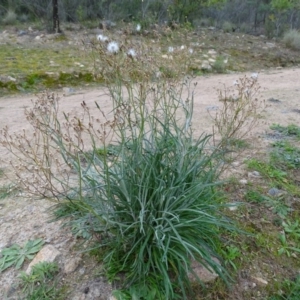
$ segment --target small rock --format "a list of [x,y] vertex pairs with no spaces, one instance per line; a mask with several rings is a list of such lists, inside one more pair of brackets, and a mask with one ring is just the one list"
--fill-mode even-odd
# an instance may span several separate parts
[[18,36],[21,36],[26,35],[27,32],[22,30],[21,29],[18,33]]
[[271,102],[275,103],[279,103],[282,102],[278,99],[273,98],[269,98],[268,101]]
[[266,45],[270,48],[274,48],[275,46],[275,44],[273,43],[267,42]]
[[248,178],[260,178],[261,176],[259,172],[258,171],[254,171],[252,172],[248,172]]
[[240,164],[240,163],[236,161],[237,162],[232,162],[232,166],[234,167],[238,167]]
[[46,245],[40,250],[31,262],[28,267],[26,271],[27,274],[30,274],[32,267],[37,264],[41,262],[52,262],[57,261],[61,254],[54,246],[50,245]]
[[201,66],[201,69],[206,70],[211,70],[212,68],[209,63],[208,61],[204,61]]
[[279,189],[275,188],[271,188],[268,192],[269,195],[272,196],[278,196],[282,193]]
[[17,79],[10,76],[9,76],[6,78],[10,81],[11,81],[15,82],[16,80]]
[[67,274],[69,274],[75,271],[78,267],[81,261],[81,257],[76,257],[74,258],[68,259],[65,263],[64,268],[64,272]]
[[161,56],[162,58],[167,59],[173,60],[173,56],[171,55],[167,55],[165,54]]
[[239,183],[245,185],[249,182],[245,179],[241,179],[240,181],[239,179]]
[[239,203],[233,202],[232,203],[228,203],[228,207],[230,211],[234,211],[238,209]]
[[212,49],[208,51],[208,54],[211,55],[217,55],[217,52],[213,49]]
[[[209,270],[197,261],[192,261],[191,267],[195,274],[189,273],[188,276],[191,281],[196,281],[195,275],[204,283],[211,282],[215,280],[219,275],[213,270]],[[211,259],[215,261],[215,262],[219,264],[220,263],[218,259],[214,258]]]
[[211,110],[214,111],[219,109],[219,107],[217,106],[208,106],[207,105],[206,110],[211,111]]
[[268,285],[268,282],[262,278],[253,276],[251,276],[251,278],[256,284],[260,286],[264,286]]
[[35,39],[36,40],[40,40],[42,38],[40,36],[36,36]]
[[68,87],[64,87],[63,90],[64,94],[70,94],[75,92],[75,89]]

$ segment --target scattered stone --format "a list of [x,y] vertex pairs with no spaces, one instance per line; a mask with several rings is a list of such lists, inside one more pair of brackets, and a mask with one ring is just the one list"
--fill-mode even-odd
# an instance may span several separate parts
[[64,273],[68,274],[74,272],[78,267],[81,262],[81,257],[77,257],[69,259],[65,262],[64,269]]
[[254,171],[252,172],[248,172],[248,178],[260,178],[261,176],[259,172],[258,171]]
[[57,261],[61,254],[53,245],[46,245],[40,250],[31,262],[28,267],[26,271],[27,275],[28,274],[30,273],[33,266],[41,262],[53,262]]
[[[188,276],[191,281],[197,281],[197,278],[194,276],[196,275],[203,283],[206,283],[214,281],[219,275],[213,270],[205,268],[204,266],[197,261],[192,261],[191,267],[195,274],[195,275],[193,273],[189,273]],[[215,262],[219,264],[220,263],[218,259],[214,258],[211,259],[215,261]]]
[[22,36],[27,34],[27,32],[22,30],[21,29],[18,33],[18,36]]
[[41,36],[37,36],[36,35],[35,40],[40,40],[41,38]]
[[268,284],[268,282],[262,278],[253,276],[251,276],[251,278],[257,285],[262,286],[267,286]]
[[101,21],[99,24],[99,29],[105,29],[103,30],[107,29],[108,30],[116,26],[116,23],[113,22],[109,20],[104,20],[106,21]]
[[7,76],[8,81],[12,81],[15,82],[16,80],[17,79],[10,76]]
[[240,162],[234,161],[236,162],[232,162],[232,166],[234,167],[238,167],[240,164]]
[[173,60],[173,56],[171,55],[167,55],[165,54],[161,56],[161,57],[166,59]]
[[282,102],[278,99],[273,98],[269,98],[268,101],[274,103],[279,103]]
[[276,188],[271,188],[268,192],[269,195],[272,196],[278,196],[282,194],[282,191]]
[[208,60],[210,64],[213,64],[217,61],[215,59],[211,58],[208,59]]
[[206,109],[208,111],[212,111],[210,110],[215,111],[219,109],[219,107],[217,106],[207,106]]
[[268,48],[274,48],[275,46],[275,44],[273,43],[267,42],[266,44]]
[[202,61],[201,68],[203,70],[211,70],[212,68],[208,61],[204,61],[203,63]]
[[240,181],[239,179],[239,183],[243,185],[245,185],[249,182],[245,179],[241,179]]
[[212,49],[208,51],[209,56],[210,55],[214,55],[212,56],[217,55],[217,53],[214,49]]
[[228,207],[230,211],[236,211],[238,208],[238,204],[236,203],[229,203],[228,206],[230,207]]
[[75,89],[68,87],[64,87],[63,90],[64,94],[70,94],[75,93]]

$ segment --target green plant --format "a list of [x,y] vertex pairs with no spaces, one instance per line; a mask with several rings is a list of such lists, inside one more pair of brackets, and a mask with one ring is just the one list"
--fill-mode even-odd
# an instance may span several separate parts
[[[223,205],[214,187],[218,184],[218,153],[209,151],[207,145],[210,136],[193,137],[190,125],[193,109],[192,93],[182,101],[181,94],[185,85],[189,88],[188,81],[181,86],[163,81],[154,85],[150,83],[142,83],[137,86],[125,82],[128,93],[124,94],[124,86],[120,84],[109,86],[114,103],[114,117],[102,123],[90,115],[90,109],[83,103],[84,119],[64,114],[64,127],[69,131],[63,131],[58,116],[58,101],[55,96],[46,94],[37,100],[33,109],[27,111],[28,120],[35,126],[35,138],[45,141],[43,145],[36,143],[28,143],[20,138],[20,151],[15,154],[26,159],[25,170],[36,170],[30,166],[40,166],[33,179],[26,181],[19,169],[17,174],[26,189],[31,193],[60,198],[64,197],[70,200],[69,205],[77,208],[59,212],[60,215],[70,217],[89,233],[100,238],[104,264],[108,277],[113,281],[121,271],[125,273],[124,288],[131,286],[130,293],[143,294],[145,290],[152,291],[156,298],[175,298],[179,287],[183,298],[187,295],[189,288],[188,272],[191,271],[190,263],[193,258],[218,273],[224,280],[228,280],[228,275],[224,267],[212,259],[216,254],[216,244],[219,239],[219,228],[232,229],[230,222],[221,215]],[[112,160],[106,155],[99,156],[97,141],[102,141],[102,153],[107,153],[112,138],[118,150]],[[91,139],[91,151],[83,151],[88,144],[83,145],[84,133]],[[5,144],[11,145],[9,135],[4,131]],[[98,105],[99,114],[103,116],[101,109]]]
[[267,201],[271,198],[269,198],[263,195],[257,191],[253,190],[248,190],[245,195],[245,199],[250,202],[258,203],[262,203]]
[[275,166],[271,163],[262,161],[256,159],[252,159],[248,161],[247,160],[247,164],[248,168],[258,171],[260,174],[269,179],[272,183],[272,185],[274,185],[280,188],[283,188],[290,192],[294,194],[298,194],[300,191],[297,185],[294,184],[292,178],[289,178],[288,174],[286,171],[279,168]]
[[25,260],[25,259],[32,260],[34,256],[42,247],[44,243],[45,242],[41,239],[38,239],[34,240],[30,240],[25,244],[23,248],[16,244],[12,245],[11,247],[2,249],[1,253],[0,264],[0,272],[2,272],[8,268],[14,265],[16,269],[19,269],[23,264]]
[[295,246],[287,241],[286,235],[283,233],[284,234],[279,234],[279,238],[282,247],[278,250],[278,254],[280,255],[285,254],[289,257],[296,252],[299,253],[300,253],[300,247],[297,245]]
[[3,185],[5,186],[0,186],[0,200],[3,199],[7,198],[8,197],[17,193],[18,189],[16,185]]
[[237,258],[241,257],[241,253],[239,248],[235,246],[231,245],[228,245],[223,251],[222,249],[222,254],[225,260],[225,264],[228,265],[229,265],[235,270],[233,271],[237,271],[238,268],[235,262],[234,262]]
[[224,57],[220,56],[218,56],[212,66],[213,70],[214,70],[218,73],[226,73],[226,63],[224,61]]
[[300,127],[294,124],[291,124],[287,126],[283,126],[278,124],[273,124],[270,128],[279,132],[286,136],[290,136],[298,138],[300,138]]
[[279,285],[280,292],[275,295],[270,296],[268,299],[269,300],[297,300],[299,299],[300,291],[300,276],[298,275],[295,279],[291,280],[286,279]]
[[6,14],[2,20],[2,23],[6,25],[11,25],[15,24],[17,20],[17,16],[15,12],[12,10],[8,10]]
[[225,21],[222,26],[222,28],[225,33],[229,33],[235,31],[236,27],[234,24],[228,21]]
[[280,141],[273,144],[274,149],[271,151],[270,156],[270,160],[272,164],[284,170],[293,169],[300,169],[300,149],[292,145],[288,142],[284,141]]
[[25,272],[21,272],[19,276],[19,286],[22,290],[22,299],[35,300],[42,300],[40,299],[49,300],[64,300],[66,296],[66,291],[65,287],[59,287],[55,278],[59,270],[59,269],[56,263],[40,262],[32,267],[30,274],[26,274]]
[[[66,217],[68,226],[84,237],[94,237],[99,243],[99,250],[103,257],[104,268],[109,279],[116,280],[122,273],[121,290],[138,298],[146,293],[156,299],[186,298],[191,289],[189,275],[192,260],[196,260],[205,267],[214,270],[228,284],[230,277],[224,266],[214,260],[220,240],[220,230],[235,230],[231,222],[222,215],[223,203],[216,189],[219,182],[220,151],[209,148],[210,135],[194,136],[191,124],[193,113],[193,88],[189,77],[182,80],[175,76],[155,75],[163,65],[173,72],[177,66],[161,59],[157,62],[141,56],[128,55],[126,44],[119,48],[116,41],[108,45],[98,42],[93,49],[101,59],[95,63],[96,73],[104,77],[113,107],[112,112],[105,111],[97,104],[92,110],[84,101],[81,105],[82,112],[74,115],[59,111],[59,98],[53,93],[39,95],[33,106],[25,111],[27,119],[34,130],[34,134],[9,134],[7,127],[2,132],[1,144],[12,152],[16,159],[11,163],[19,182],[26,191],[34,195],[68,201],[58,205],[56,217]],[[112,155],[107,155],[113,146],[115,151]],[[28,170],[32,176],[28,177]]]
[[296,30],[290,30],[286,32],[285,32],[283,37],[283,41],[286,46],[295,50],[300,50],[300,32]]
[[290,236],[298,240],[300,239],[300,225],[298,220],[296,220],[293,224],[291,221],[287,220],[287,221],[282,223],[283,227],[284,227],[284,231]]

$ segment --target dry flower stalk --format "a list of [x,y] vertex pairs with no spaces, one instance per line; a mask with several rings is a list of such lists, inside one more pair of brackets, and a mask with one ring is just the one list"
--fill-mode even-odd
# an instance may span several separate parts
[[221,137],[221,141],[218,145],[225,148],[234,140],[246,138],[251,132],[253,128],[257,125],[260,120],[262,113],[266,107],[266,102],[259,97],[260,86],[257,80],[257,76],[253,76],[249,77],[245,76],[234,82],[234,87],[228,88],[224,87],[224,89],[218,91],[219,100],[222,104],[221,108],[214,112],[208,111],[214,123],[215,133]]

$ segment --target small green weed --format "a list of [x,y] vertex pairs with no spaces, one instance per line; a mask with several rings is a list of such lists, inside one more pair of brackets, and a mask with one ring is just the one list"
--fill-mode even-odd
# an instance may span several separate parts
[[250,147],[250,146],[249,142],[243,139],[233,139],[235,138],[228,140],[228,144],[231,148],[232,147],[236,149],[245,149],[249,147]]
[[296,240],[299,240],[300,238],[300,224],[298,220],[294,221],[296,222],[292,222],[288,220],[285,222],[283,222],[284,231],[290,236]]
[[280,220],[286,218],[288,214],[292,211],[291,207],[285,203],[285,200],[283,196],[275,197],[271,197],[261,194],[261,193],[254,190],[248,190],[244,196],[246,201],[256,203],[264,203],[266,207],[268,207],[272,208],[273,212],[279,216]]
[[42,262],[32,267],[32,270],[30,274],[26,274],[25,272],[21,272],[19,276],[20,281],[19,286],[22,290],[22,299],[35,300],[64,300],[66,296],[66,287],[57,287],[57,282],[55,278],[59,270],[59,269],[56,263]]
[[281,183],[286,183],[287,181],[287,174],[286,172],[279,169],[278,169],[271,164],[255,159],[252,159],[247,162],[247,164],[248,168],[257,170],[259,172],[263,175],[267,177],[276,182]]
[[300,35],[299,31],[295,30],[290,30],[286,32],[285,32],[283,37],[283,41],[286,46],[292,49],[296,50],[300,50]]
[[300,291],[300,277],[299,274],[295,280],[285,280],[280,284],[279,288],[280,292],[275,295],[270,296],[268,299],[269,300],[297,300],[299,299]]
[[238,267],[237,263],[235,262],[240,256],[241,258],[241,252],[239,248],[233,245],[227,245],[225,249],[221,251],[223,256],[225,260],[225,265],[229,265],[234,269],[232,270],[237,271]]
[[280,141],[273,144],[274,149],[271,151],[270,156],[270,160],[272,164],[284,170],[291,169],[300,169],[300,149],[294,146],[290,143],[286,141]]
[[297,185],[293,183],[293,179],[289,177],[289,173],[285,170],[280,169],[270,162],[269,163],[267,162],[261,161],[257,159],[252,159],[247,162],[247,167],[249,168],[257,171],[272,182],[272,184],[279,188],[283,188],[289,192],[296,195],[300,194],[300,190],[298,186]]
[[273,124],[270,128],[273,130],[277,131],[281,133],[286,136],[290,136],[295,137],[299,139],[300,137],[300,127],[294,124],[291,124],[287,126],[282,126],[278,124]]
[[22,249],[19,245],[15,244],[8,248],[4,248],[1,252],[0,265],[0,272],[2,272],[8,268],[14,265],[16,269],[19,269],[23,264],[25,260],[25,259],[32,260],[34,256],[42,247],[44,243],[45,242],[41,239],[38,239],[34,240],[30,240],[26,243],[24,247]]
[[283,234],[279,234],[279,237],[278,235],[281,244],[281,248],[278,250],[278,254],[281,255],[285,254],[289,257],[291,257],[296,251],[296,253],[300,253],[300,246],[298,245],[296,245],[292,242],[287,240],[286,234],[284,232]]
[[218,56],[216,60],[213,64],[212,67],[215,72],[216,70],[216,72],[221,74],[226,73],[227,69],[226,71],[226,66],[227,66],[225,62],[224,61],[224,57],[220,56]]
[[15,195],[18,191],[17,187],[14,185],[3,185],[5,186],[0,186],[0,200],[4,199],[10,196]]
[[260,203],[266,202],[269,198],[263,195],[257,191],[253,190],[248,190],[245,195],[245,200],[249,202]]

